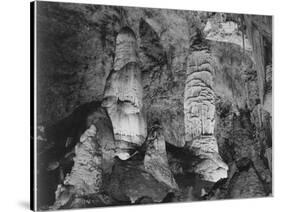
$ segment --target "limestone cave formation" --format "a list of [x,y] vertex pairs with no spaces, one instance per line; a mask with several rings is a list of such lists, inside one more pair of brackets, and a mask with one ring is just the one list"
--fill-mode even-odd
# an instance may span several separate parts
[[64,3],[39,2],[37,4],[37,45],[38,49],[37,62],[37,143],[37,205],[40,210],[96,207],[118,205],[197,201],[272,196],[272,16],[264,16],[181,10],[172,10]]

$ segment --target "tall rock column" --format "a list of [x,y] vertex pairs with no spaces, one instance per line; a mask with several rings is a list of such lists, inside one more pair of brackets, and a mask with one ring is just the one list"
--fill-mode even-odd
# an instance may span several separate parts
[[217,142],[214,136],[215,116],[215,94],[213,89],[214,61],[211,55],[206,47],[201,47],[192,52],[189,58],[189,63],[186,75],[186,81],[184,97],[185,130],[185,139],[190,150],[199,158],[199,162],[194,165],[194,172],[200,174],[203,180],[215,182],[222,178],[226,178],[228,167],[222,160],[219,154]]
[[118,145],[120,152],[116,154],[122,159],[127,159],[130,155],[128,150],[141,145],[144,141],[147,134],[146,123],[144,119],[144,115],[142,110],[143,104],[142,100],[143,96],[143,90],[141,80],[141,72],[139,65],[137,50],[137,41],[134,33],[129,27],[123,27],[116,38],[116,47],[115,52],[114,67],[107,80],[104,95],[103,105],[107,110],[112,122],[115,140],[119,142]]

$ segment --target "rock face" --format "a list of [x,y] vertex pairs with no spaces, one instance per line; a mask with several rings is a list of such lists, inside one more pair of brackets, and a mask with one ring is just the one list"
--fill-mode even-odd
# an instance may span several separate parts
[[76,145],[75,150],[74,166],[73,167],[70,174],[66,176],[65,180],[63,185],[59,185],[56,194],[56,201],[52,209],[58,209],[63,206],[67,204],[71,200],[76,197],[94,194],[100,191],[102,184],[102,156],[101,149],[97,141],[96,136],[97,130],[95,125],[91,125],[90,128],[85,131],[80,138],[80,142]]
[[[253,168],[250,168],[248,172],[243,172],[233,180],[236,182],[231,186],[233,186],[231,191],[230,193],[230,197],[232,198],[236,198],[240,197],[245,198],[260,197],[265,196],[264,188],[263,187],[259,182],[258,176],[256,174]],[[240,187],[242,184],[242,190],[241,187]]]
[[[126,27],[122,28],[117,36],[116,41],[116,43],[115,56],[113,69],[117,71],[122,69],[126,64],[131,63],[138,63],[137,46],[137,42],[135,34],[129,27]],[[142,96],[137,96],[140,97]]]
[[147,198],[151,199],[151,202],[161,202],[165,197],[169,191],[169,187],[166,186],[157,181],[154,177],[145,170],[143,164],[137,162],[127,161],[123,161],[116,164],[113,170],[110,181],[108,190],[115,199],[125,202],[128,201],[132,203],[137,203],[137,200],[141,200],[143,198]]
[[139,146],[143,143],[146,136],[146,123],[144,119],[143,109],[143,92],[141,78],[141,73],[137,53],[137,44],[134,32],[129,28],[125,26],[119,33],[116,39],[116,49],[113,69],[107,80],[105,89],[103,105],[107,110],[112,122],[115,139]]
[[[105,174],[111,173],[114,162],[114,154],[116,150],[113,135],[111,122],[109,120],[104,109],[100,108],[97,108],[89,114],[85,120],[87,128],[80,137],[79,141],[75,146],[73,153],[74,154],[73,161],[74,163],[70,172],[64,177],[63,182],[58,185],[55,196],[56,200],[52,208],[53,209],[80,207],[84,207],[87,205],[91,206],[103,205],[105,200],[100,200],[101,196],[97,196],[93,201],[85,201],[90,197],[88,196],[99,195],[103,191],[102,186],[103,188],[102,176]],[[65,155],[71,154],[69,153]]]
[[271,17],[234,14],[124,7],[63,3],[38,2],[38,109],[37,149],[38,209],[59,209],[131,204],[195,201],[199,200],[270,196],[272,192],[272,53],[272,40]]
[[117,148],[115,143],[114,136],[112,128],[112,124],[104,108],[98,108],[94,113],[90,114],[87,118],[87,125],[90,126],[94,125],[95,126],[97,130],[96,134],[97,140],[97,142],[100,147],[102,156],[102,162],[101,162],[103,173],[110,173],[113,165],[114,165],[114,152],[115,154]]
[[202,138],[194,139],[190,148],[195,155],[199,157],[199,163],[194,166],[194,171],[202,176],[203,179],[207,181],[216,182],[220,180],[220,179],[227,178],[227,175],[228,167],[223,161],[219,154],[217,143],[215,137],[200,137]]
[[[248,38],[247,38],[243,29],[238,29],[240,28],[239,24],[241,23],[234,20],[233,19],[232,21],[233,17],[228,17],[228,15],[231,16],[231,14],[216,13],[216,14],[209,18],[204,29],[204,34],[206,35],[206,39],[215,41],[224,42],[235,44],[240,46],[243,50],[250,51],[252,50],[252,46],[251,46]],[[239,19],[239,15],[237,18]]]
[[80,143],[77,144],[75,150],[76,157],[74,159],[74,165],[70,174],[66,178],[64,184],[69,185],[73,185],[77,190],[81,190],[82,194],[86,193],[88,194],[97,193],[101,187],[102,179],[102,165],[101,167],[102,159],[102,155],[100,147],[98,143],[95,139],[97,128],[93,125],[91,125],[90,128],[85,131],[82,135],[80,139]]
[[168,161],[166,150],[165,142],[162,130],[158,129],[155,129],[148,138],[148,143],[149,141],[144,159],[144,166],[148,173],[149,173],[160,182],[164,183],[165,184],[173,190],[177,190],[178,186],[174,178],[169,166]]
[[270,64],[271,65],[267,65],[266,70],[266,85],[264,101],[263,107],[264,109],[265,110],[272,115],[272,65]]
[[[244,18],[248,37],[252,45],[253,49],[253,54],[256,67],[257,71],[259,91],[260,98],[262,103],[264,103],[264,98],[266,86],[266,66],[272,64],[272,21],[271,17],[267,16],[251,16],[245,15]],[[258,28],[257,26],[258,23]]]

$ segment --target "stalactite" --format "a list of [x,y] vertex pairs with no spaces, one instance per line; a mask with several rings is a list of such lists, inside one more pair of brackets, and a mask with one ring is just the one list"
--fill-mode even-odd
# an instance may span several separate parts
[[123,155],[121,158],[122,160],[125,153],[127,156],[126,149],[134,148],[134,146],[141,146],[146,136],[146,125],[142,108],[143,104],[142,100],[143,96],[143,91],[137,51],[137,41],[134,33],[129,27],[124,27],[119,33],[116,39],[116,44],[114,64],[114,68],[111,72],[107,80],[104,92],[104,98],[102,106],[106,108],[112,122],[115,140],[124,144],[124,155],[121,150],[119,155]]

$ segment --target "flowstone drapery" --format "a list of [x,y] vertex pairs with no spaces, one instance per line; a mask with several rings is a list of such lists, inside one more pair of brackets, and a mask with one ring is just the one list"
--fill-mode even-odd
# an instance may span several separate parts
[[116,39],[116,44],[114,64],[114,68],[107,79],[104,95],[103,106],[106,108],[112,122],[114,134],[116,142],[120,142],[119,149],[123,149],[116,154],[122,159],[127,159],[130,154],[124,149],[130,149],[136,146],[140,146],[144,141],[146,137],[146,124],[142,109],[143,105],[142,100],[143,93],[141,81],[141,72],[139,65],[137,50],[137,41],[134,33],[129,27],[124,27],[119,33]]

